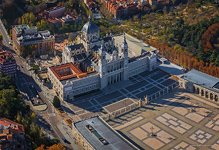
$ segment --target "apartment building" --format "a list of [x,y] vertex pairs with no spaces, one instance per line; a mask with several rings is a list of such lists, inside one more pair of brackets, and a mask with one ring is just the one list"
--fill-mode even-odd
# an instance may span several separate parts
[[0,50],[0,73],[2,73],[10,76],[14,76],[16,74],[16,70],[17,66],[16,62],[13,56],[10,52],[2,50]]
[[29,27],[28,25],[22,24],[24,25],[17,25],[13,27],[12,31],[12,35],[13,47],[16,51],[18,55],[25,56],[29,55],[32,56],[38,56],[42,55],[47,54],[54,49],[55,40],[55,36],[51,35],[50,31],[47,30],[43,31],[38,31],[37,27]]

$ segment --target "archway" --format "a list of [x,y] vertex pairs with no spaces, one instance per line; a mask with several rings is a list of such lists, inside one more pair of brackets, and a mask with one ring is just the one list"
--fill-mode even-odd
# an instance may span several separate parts
[[204,96],[204,90],[202,88],[201,92],[201,96]]
[[199,94],[200,92],[199,88],[196,88],[196,93]]
[[205,92],[205,97],[208,98],[208,91]]
[[213,96],[214,97],[212,93],[210,93],[210,99],[213,100]]
[[215,95],[215,99],[214,99],[217,103],[218,99],[218,95]]
[[193,92],[196,93],[196,89],[194,85],[193,88]]

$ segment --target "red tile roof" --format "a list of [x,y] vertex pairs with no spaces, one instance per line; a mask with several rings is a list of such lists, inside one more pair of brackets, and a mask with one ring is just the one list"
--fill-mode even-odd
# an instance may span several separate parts
[[82,78],[87,76],[87,73],[82,72],[77,66],[72,63],[67,63],[65,64],[64,64],[57,66],[50,67],[50,69],[53,73],[60,81],[69,79],[74,78]]
[[20,132],[24,132],[24,128],[23,125],[20,124],[12,121],[6,118],[0,118],[0,125],[4,126],[5,127],[13,129],[15,131]]
[[1,50],[0,48],[0,62],[1,64],[5,63],[8,59],[14,60],[14,58],[12,54],[13,53],[11,53],[7,51]]

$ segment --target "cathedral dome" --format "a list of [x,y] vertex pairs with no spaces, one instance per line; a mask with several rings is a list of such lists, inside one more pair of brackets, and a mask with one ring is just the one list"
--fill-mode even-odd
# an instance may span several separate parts
[[82,31],[83,32],[84,32],[88,34],[92,33],[99,32],[99,27],[95,24],[90,21],[89,21],[83,26]]

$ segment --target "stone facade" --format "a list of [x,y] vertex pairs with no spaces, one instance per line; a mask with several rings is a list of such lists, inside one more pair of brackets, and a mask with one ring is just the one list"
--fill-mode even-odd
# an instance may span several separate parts
[[194,83],[183,78],[180,78],[179,82],[179,86],[184,89],[192,93],[198,94],[198,95],[207,99],[211,101],[213,101],[217,103],[219,103],[219,93],[216,89],[212,88],[208,88],[203,85]]
[[132,76],[136,75],[145,71],[150,71],[154,70],[157,66],[157,50],[144,52],[135,57],[129,56],[129,50],[125,33],[123,36],[123,42],[119,45],[115,44],[115,40],[111,33],[103,38],[100,38],[100,32],[98,27],[94,23],[93,25],[90,21],[85,24],[81,32],[79,39],[80,43],[75,44],[67,46],[64,50],[62,56],[62,64],[69,63],[77,64],[83,72],[87,72],[89,74],[83,78],[64,80],[66,81],[60,81],[53,78],[56,78],[50,70],[50,68],[48,73],[51,81],[52,81],[54,88],[59,95],[61,99],[65,100],[68,99],[68,100],[73,99],[73,96],[85,93],[94,90],[100,89],[104,89],[108,86],[116,83],[122,81],[128,80]]
[[25,53],[29,54],[30,55],[38,55],[36,56],[47,54],[52,50],[54,49],[55,41],[55,37],[52,35],[51,35],[49,31],[39,31],[38,32],[37,27],[30,27],[27,25],[17,25],[13,27],[12,31],[12,35],[13,47],[17,53],[18,55],[22,55],[22,56],[26,55]]

